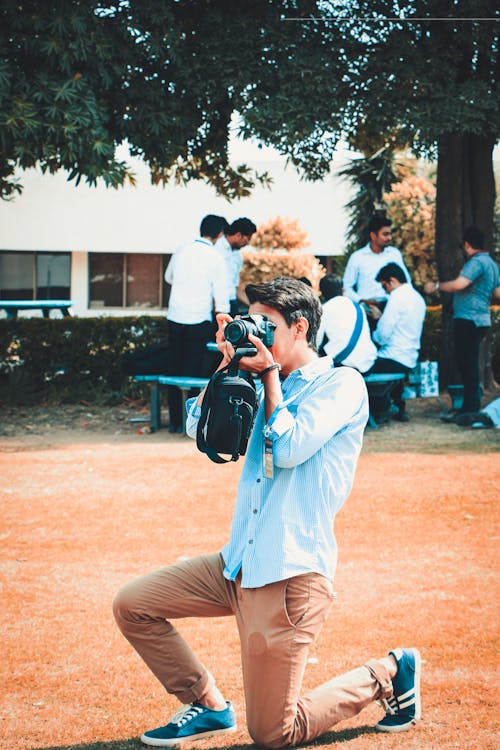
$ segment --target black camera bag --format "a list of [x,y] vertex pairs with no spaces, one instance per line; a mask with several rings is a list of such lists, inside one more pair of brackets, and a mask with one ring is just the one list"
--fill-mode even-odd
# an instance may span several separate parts
[[[197,448],[217,464],[232,461],[237,461],[240,455],[245,455],[247,445],[253,426],[258,406],[255,385],[251,376],[236,370],[229,365],[214,373],[208,384],[202,401],[200,418],[197,429]],[[230,459],[221,458],[220,453],[231,455]]]

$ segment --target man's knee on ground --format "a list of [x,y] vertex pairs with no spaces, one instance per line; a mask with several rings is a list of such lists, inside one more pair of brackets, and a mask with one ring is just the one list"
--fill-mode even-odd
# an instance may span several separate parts
[[278,748],[289,747],[293,744],[292,730],[286,731],[280,731],[275,728],[271,729],[258,726],[253,726],[248,723],[247,724],[248,731],[255,744],[263,748],[276,749]]

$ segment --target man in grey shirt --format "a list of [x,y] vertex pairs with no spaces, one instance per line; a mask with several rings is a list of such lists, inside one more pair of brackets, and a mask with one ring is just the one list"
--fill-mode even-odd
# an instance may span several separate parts
[[476,412],[480,410],[481,397],[479,363],[480,342],[491,325],[490,305],[492,296],[500,296],[500,280],[499,267],[484,248],[484,233],[476,227],[472,226],[464,230],[463,241],[467,259],[458,277],[453,280],[438,283],[428,282],[424,286],[425,294],[431,294],[440,290],[454,293],[453,301],[454,313],[454,334],[456,362],[462,378],[464,389],[463,404],[459,412],[449,416],[445,421],[455,421],[459,414]]

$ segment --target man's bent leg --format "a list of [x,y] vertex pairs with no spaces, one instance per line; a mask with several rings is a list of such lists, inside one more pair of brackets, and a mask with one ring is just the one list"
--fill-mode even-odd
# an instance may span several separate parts
[[241,589],[237,581],[239,608],[236,614],[241,640],[243,675],[246,703],[247,727],[252,738],[258,744],[269,747],[279,747],[300,742],[300,735],[295,731],[297,707],[309,646],[316,638],[331,608],[333,597],[331,583],[318,574],[306,574],[255,589]]
[[384,660],[370,662],[366,665],[334,679],[299,698],[309,645],[316,639],[330,610],[333,598],[330,583],[318,574],[307,574],[256,589],[238,589],[239,609],[236,615],[240,631],[248,729],[253,740],[262,746],[275,748],[306,743],[313,739],[341,720],[354,716],[374,700],[390,696],[392,692],[391,676]]
[[298,742],[305,742],[313,739],[341,721],[355,716],[371,703],[376,700],[390,697],[393,691],[391,679],[383,660],[370,660],[367,664],[332,679],[305,695],[299,700],[297,708],[297,722],[303,737]]
[[195,558],[165,568],[135,580],[120,590],[113,604],[115,617],[122,632],[168,692],[175,695],[183,703],[195,702],[206,692],[209,685],[209,674],[169,620],[183,617],[194,616],[206,617],[231,615],[234,611],[234,584],[223,578],[223,562],[219,553]]

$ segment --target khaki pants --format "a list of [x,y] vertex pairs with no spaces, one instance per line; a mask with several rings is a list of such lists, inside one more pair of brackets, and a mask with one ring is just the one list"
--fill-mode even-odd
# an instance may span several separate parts
[[302,575],[254,589],[242,588],[239,581],[227,581],[223,575],[224,562],[219,554],[200,557],[173,565],[133,581],[119,592],[114,603],[115,617],[122,632],[166,689],[183,703],[195,702],[206,691],[209,681],[207,670],[196,657],[170,621],[176,618],[235,616],[240,634],[248,732],[255,742],[266,747],[279,747],[302,744],[313,739],[341,720],[354,716],[375,699],[392,695],[392,684],[384,665],[376,660],[333,679],[300,697],[300,692],[309,646],[315,640],[331,608],[333,596],[331,585],[324,577],[314,573]]

